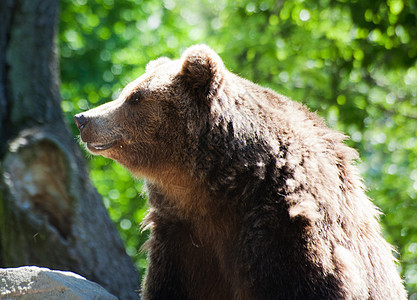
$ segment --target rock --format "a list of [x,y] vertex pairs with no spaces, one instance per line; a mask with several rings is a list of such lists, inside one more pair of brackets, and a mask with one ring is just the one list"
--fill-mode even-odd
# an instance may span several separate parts
[[108,292],[98,284],[90,281],[79,275],[71,272],[63,271],[58,271],[32,266],[26,266],[24,267],[0,269],[0,299],[29,299],[33,300],[48,299],[88,299],[113,300],[118,298]]

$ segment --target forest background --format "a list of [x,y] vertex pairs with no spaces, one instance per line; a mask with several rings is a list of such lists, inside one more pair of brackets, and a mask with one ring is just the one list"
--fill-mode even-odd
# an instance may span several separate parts
[[[351,138],[346,142],[359,151],[361,158],[358,164],[367,187],[369,196],[382,211],[381,219],[384,236],[397,248],[400,270],[412,299],[416,299],[417,281],[417,0],[318,0],[259,1],[237,0],[202,0],[193,2],[178,0],[124,0],[62,0],[58,38],[61,78],[62,110],[75,138],[79,134],[72,121],[73,115],[116,98],[125,85],[142,74],[148,62],[161,56],[179,58],[183,50],[192,44],[205,43],[219,53],[228,69],[244,77],[303,103],[325,118],[330,127],[343,131]],[[146,267],[146,255],[139,250],[148,235],[139,231],[140,224],[148,209],[142,180],[132,178],[124,168],[103,157],[92,157],[85,152],[89,160],[91,180],[101,195],[106,207],[141,275]]]

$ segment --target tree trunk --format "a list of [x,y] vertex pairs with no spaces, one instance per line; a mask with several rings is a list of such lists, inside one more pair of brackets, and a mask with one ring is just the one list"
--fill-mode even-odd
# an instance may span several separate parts
[[113,294],[123,299],[138,298],[139,280],[138,275],[95,189],[91,186],[85,165],[76,142],[64,123],[60,106],[59,81],[55,39],[57,27],[58,0],[0,0],[0,7],[0,222],[0,266],[7,267],[34,265],[55,269],[72,271],[100,284]]

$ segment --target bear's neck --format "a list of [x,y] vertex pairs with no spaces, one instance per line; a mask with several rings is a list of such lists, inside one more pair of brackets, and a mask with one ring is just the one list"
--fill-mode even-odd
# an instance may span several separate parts
[[149,195],[149,202],[152,208],[161,216],[167,217],[171,220],[177,220],[189,226],[190,232],[196,243],[204,242],[219,235],[225,236],[236,227],[237,222],[236,208],[233,209],[233,201],[223,201],[219,195],[215,195],[212,191],[207,190],[207,185],[201,182],[186,170],[179,170],[176,168],[169,168],[152,178],[147,177],[147,183]]

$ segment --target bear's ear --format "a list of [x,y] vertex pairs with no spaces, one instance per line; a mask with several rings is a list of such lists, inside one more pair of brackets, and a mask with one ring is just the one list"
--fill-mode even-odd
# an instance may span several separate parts
[[215,95],[222,82],[225,70],[224,64],[219,56],[212,49],[205,45],[196,45],[187,49],[183,54],[181,60],[182,66],[180,74],[187,88],[188,88],[200,96],[211,97]]
[[149,72],[153,70],[157,67],[171,61],[169,58],[165,57],[161,57],[157,59],[149,62],[146,66],[146,72]]

